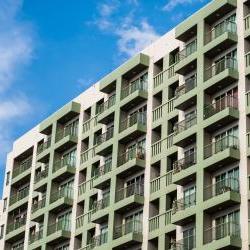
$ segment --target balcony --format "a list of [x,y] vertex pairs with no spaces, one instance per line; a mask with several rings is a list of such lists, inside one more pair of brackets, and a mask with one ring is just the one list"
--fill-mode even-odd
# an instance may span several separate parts
[[128,117],[124,120],[120,122],[120,126],[119,131],[120,132],[119,137],[119,141],[122,143],[127,143],[141,136],[146,133],[147,129],[146,130],[146,125],[147,121],[146,112],[137,112]]
[[81,170],[85,169],[88,165],[94,163],[92,162],[96,162],[96,159],[97,161],[99,157],[96,153],[96,145],[94,146],[93,147],[88,149],[81,153],[80,159],[81,167],[80,165],[80,170]]
[[24,188],[24,189],[20,191],[15,194],[11,195],[9,201],[9,208],[10,206],[9,210],[13,210],[18,207],[28,202],[29,191],[29,187],[28,187]]
[[71,188],[63,188],[51,194],[50,199],[50,210],[56,212],[62,210],[60,209],[65,209],[71,207],[73,204],[73,189]]
[[204,168],[208,171],[213,171],[224,165],[230,164],[239,160],[240,160],[239,143],[238,137],[232,136],[233,135],[228,135],[217,141],[207,145],[204,148]]
[[101,247],[105,247],[103,245],[107,243],[108,241],[108,232],[101,234],[93,237],[93,238],[90,239],[90,241],[87,246],[84,247],[78,250],[91,250],[97,247],[97,248],[101,246]]
[[16,183],[23,183],[28,182],[30,177],[29,176],[31,172],[32,162],[32,157],[30,157],[25,160],[26,161],[21,162],[19,166],[13,168],[12,177],[11,185],[12,183],[12,185]]
[[171,223],[172,209],[169,210],[161,214],[159,214],[150,218],[149,219],[149,239],[152,239],[159,236],[163,230],[165,234],[166,233],[176,230],[174,229],[177,228],[173,225]]
[[116,172],[120,177],[124,177],[136,172],[145,168],[145,161],[146,157],[145,153],[145,149],[137,146],[131,149],[130,149],[123,153],[119,155],[118,156],[117,163],[117,167]]
[[186,80],[184,84],[179,86],[176,90],[175,94],[176,98],[174,104],[174,106],[176,109],[185,110],[190,107],[196,105],[197,101],[197,96],[196,98],[197,93],[196,92],[197,80],[196,75]]
[[196,193],[194,193],[190,195],[175,201],[173,203],[172,221],[172,224],[174,224],[182,226],[185,224],[187,224],[194,221],[194,219],[196,211],[195,207],[196,203]]
[[97,115],[98,113],[97,121],[100,123],[107,124],[114,120],[114,116],[115,104],[116,100],[116,96],[115,94],[108,98],[108,100],[101,104],[102,105],[97,106]]
[[82,201],[83,199],[84,201],[86,191],[89,190],[91,190],[93,186],[93,178],[90,179],[81,183],[78,187],[78,202]]
[[238,100],[238,99],[232,96],[226,96],[211,104],[205,106],[204,111],[204,127],[208,132],[212,132],[223,127],[228,124],[239,119]]
[[26,223],[26,221],[27,219],[25,215],[24,217],[12,223],[8,223],[6,226],[6,236],[5,240],[11,240],[9,239],[15,240],[18,236],[19,235],[23,233],[24,234]]
[[232,222],[223,223],[210,228],[204,230],[204,244],[206,244],[205,249],[242,249],[241,246],[240,226],[238,222]]
[[184,147],[194,142],[195,141],[196,129],[197,120],[197,116],[196,114],[191,117],[181,121],[177,123],[174,127],[174,133],[173,144],[177,146]]
[[34,190],[38,191],[42,191],[46,188],[43,186],[47,185],[47,181],[48,173],[49,164],[47,164],[44,169],[44,170],[41,171],[35,174],[34,186]]
[[82,134],[84,138],[86,134],[87,135],[88,135],[92,129],[92,128],[96,127],[98,123],[97,120],[97,116],[95,116],[93,117],[88,120],[84,122],[83,121],[82,130]]
[[123,110],[129,110],[138,105],[142,102],[146,100],[147,100],[148,96],[147,90],[148,86],[148,84],[147,80],[138,79],[136,81],[121,89],[121,99],[120,106],[121,106]]
[[39,221],[37,222],[41,221],[42,217],[43,217],[45,212],[43,208],[45,207],[46,203],[46,197],[44,197],[44,198],[40,200],[35,203],[32,204],[31,212],[31,217],[33,221]]
[[175,67],[175,72],[179,74],[184,75],[188,72],[192,71],[195,67],[196,62],[196,56],[197,56],[195,52],[197,51],[197,39],[195,39],[195,40],[186,45],[184,49],[178,53],[176,57],[176,61],[178,62]]
[[245,72],[246,76],[249,76],[250,74],[250,52],[248,52],[245,56]]
[[111,153],[112,149],[113,141],[111,139],[113,138],[114,132],[114,128],[113,126],[109,128],[108,128],[106,132],[96,137],[96,154],[101,155],[103,156],[108,154]]
[[244,20],[245,28],[245,38],[249,39],[250,37],[250,14],[246,15],[248,16],[245,16]]
[[42,143],[38,145],[37,150],[37,161],[39,161],[43,162],[45,158],[47,158],[48,155],[50,151],[48,149],[50,148],[51,144],[51,137],[50,137],[46,140],[48,141],[42,142]]
[[99,166],[96,170],[95,168],[93,179],[93,187],[100,189],[101,189],[105,188],[108,184],[110,179],[110,174],[107,174],[111,172],[112,168],[112,159],[108,161],[104,164],[105,165]]
[[48,225],[47,232],[47,243],[52,244],[57,243],[55,242],[60,242],[64,240],[70,239],[71,235],[71,222],[68,220],[62,220],[64,221],[59,221],[55,223]]
[[250,132],[247,132],[246,136],[246,140],[247,146],[246,144],[247,148],[247,156],[250,157]]
[[[32,243],[36,243],[36,245],[41,244],[41,242],[39,242],[42,238],[43,240],[43,231],[42,229],[32,234],[30,234],[29,239],[29,245],[34,244]],[[35,248],[34,246],[33,249]]]
[[135,208],[144,204],[144,185],[141,183],[135,183],[120,189],[116,191],[115,200],[116,204],[114,205],[115,207],[114,209],[119,212],[122,212],[130,210]]
[[240,195],[239,184],[239,180],[235,178],[229,178],[222,180],[215,183],[204,188],[204,210],[208,213],[212,213],[219,210],[228,208],[235,205],[240,203],[241,198]]
[[184,185],[191,181],[195,180],[196,178],[196,170],[197,156],[196,152],[195,152],[191,154],[175,162],[174,161],[173,168],[174,166],[173,175],[173,183],[177,184],[178,185]]
[[83,226],[85,230],[87,230],[91,228],[95,228],[95,224],[91,223],[91,222],[93,211],[91,210],[86,213],[81,215],[76,218],[76,232],[75,234],[77,235],[82,234],[83,228]]
[[249,115],[250,115],[250,91],[248,91],[245,93],[246,103],[246,114]]
[[221,51],[225,51],[231,47],[232,45],[236,44],[238,39],[237,36],[237,26],[235,22],[225,20],[225,21],[222,22],[218,24],[205,35],[205,55],[209,57],[214,57]]
[[102,199],[97,201],[93,204],[93,210],[92,219],[91,219],[93,223],[98,223],[98,224],[102,223],[108,219],[108,209],[105,209],[109,207],[110,203],[110,196],[108,195]]
[[78,132],[78,127],[74,127],[72,124],[72,126],[68,126],[64,128],[58,129],[55,139],[55,150],[59,152],[61,152],[65,151],[73,146],[77,144],[78,140],[77,136]]
[[74,175],[76,170],[75,168],[75,164],[76,160],[75,157],[70,157],[72,158],[67,157],[56,161],[53,165],[52,172],[52,178],[57,181],[62,181],[69,177]]
[[153,180],[150,181],[150,194],[152,194],[159,191],[159,189],[160,191],[162,186],[165,191],[166,187],[170,186],[172,183],[172,179],[173,171],[170,171],[165,174],[153,179]]
[[205,92],[211,95],[219,91],[225,87],[228,86],[233,83],[233,82],[238,80],[239,74],[238,76],[237,64],[237,60],[233,58],[229,57],[226,57],[205,70],[204,74],[205,88]]
[[124,249],[125,246],[128,249],[134,245],[135,244],[142,243],[143,239],[142,232],[142,221],[132,220],[131,221],[127,221],[126,223],[119,226],[116,226],[114,229],[113,240],[113,249]]
[[184,238],[175,242],[171,243],[171,246],[169,250],[191,250],[196,248],[196,239],[195,235],[190,235],[192,236],[186,237]]

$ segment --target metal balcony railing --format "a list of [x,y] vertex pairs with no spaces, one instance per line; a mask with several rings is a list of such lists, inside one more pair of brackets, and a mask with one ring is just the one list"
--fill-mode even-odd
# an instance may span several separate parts
[[250,14],[248,14],[248,15],[244,17],[245,30],[248,30],[250,27]]
[[31,244],[43,238],[43,230],[42,229],[34,233],[30,234],[29,240],[29,244]]
[[143,196],[144,194],[144,185],[141,183],[135,183],[127,186],[116,191],[116,195],[115,198],[116,202],[118,202],[122,200],[131,196],[136,195]]
[[37,183],[41,180],[47,178],[48,174],[48,171],[49,165],[47,164],[44,169],[45,170],[39,171],[41,172],[36,173],[35,177],[35,181],[33,182]]
[[109,195],[107,196],[102,199],[95,202],[94,201],[93,208],[93,213],[94,213],[108,207],[110,204],[110,197]]
[[171,243],[171,246],[169,250],[191,250],[195,248],[196,244],[196,239],[195,235],[191,235],[191,236],[183,238],[183,239],[176,241]]
[[173,214],[177,213],[176,212],[185,210],[185,209],[196,205],[196,193],[194,193],[178,200],[175,200],[173,203]]
[[175,135],[176,135],[188,129],[197,124],[197,116],[196,114],[191,117],[181,121],[176,124],[175,123],[174,129]]
[[197,80],[196,75],[186,80],[184,84],[178,87],[177,88],[175,92],[175,94],[176,98],[177,98],[187,93],[196,87],[197,83]]
[[12,179],[16,177],[28,169],[30,169],[32,165],[32,157],[27,158],[25,161],[24,161],[20,163],[20,165],[14,168],[13,171],[12,175]]
[[197,51],[197,39],[195,39],[195,40],[186,45],[184,49],[182,50],[177,54],[176,53],[176,57],[175,61],[178,62],[189,56],[195,52]]
[[227,178],[219,181],[214,184],[208,186],[204,188],[204,200],[207,200],[211,198],[222,194],[226,192],[231,191],[239,193],[240,192],[239,179],[230,177],[232,178]]
[[38,145],[37,150],[37,155],[39,155],[40,154],[51,146],[51,137],[50,137],[47,139],[48,140]]
[[150,181],[150,192],[151,194],[158,191],[159,189],[160,191],[161,185],[161,180],[165,178],[165,187],[172,184],[172,180],[173,170],[170,171],[165,174],[153,179],[153,180]]
[[237,26],[235,22],[230,21],[226,20],[218,24],[206,34],[205,35],[205,44],[207,44],[223,34],[227,32],[235,33],[236,35],[237,31]]
[[141,234],[142,232],[142,222],[138,220],[130,220],[123,224],[114,228],[113,238],[116,239],[117,239],[128,234],[133,233]]
[[120,132],[124,131],[125,130],[130,127],[131,127],[136,124],[146,125],[147,120],[146,116],[146,112],[138,112],[136,113],[135,113],[130,116],[124,120],[120,122]]
[[238,107],[238,98],[236,98],[232,96],[226,96],[222,98],[213,103],[206,106],[205,105],[204,112],[204,119],[206,119],[223,110],[227,108],[233,108],[237,109]]
[[250,52],[248,52],[245,56],[245,66],[248,67],[250,66]]
[[192,152],[194,153],[191,153],[185,157],[181,159],[174,162],[173,165],[173,169],[174,169],[173,173],[175,174],[192,166],[196,164],[197,156],[196,152]]
[[89,241],[88,245],[78,250],[90,250],[94,248],[102,245],[106,243],[107,243],[108,239],[108,232],[105,232],[105,233],[92,237]]
[[212,143],[205,146],[204,149],[204,159],[206,159],[217,153],[221,152],[229,148],[238,149],[239,149],[239,141],[238,137],[232,135],[228,135]]
[[130,160],[137,159],[145,160],[145,149],[142,147],[136,147],[132,149],[131,149],[124,153],[118,156],[118,166],[121,166],[126,163],[130,161]]
[[93,178],[96,179],[100,177],[101,176],[105,175],[105,174],[110,172],[112,168],[112,159],[108,161],[103,165],[98,167],[99,168],[94,169],[93,174]]
[[75,167],[76,159],[75,157],[66,157],[64,158],[63,158],[59,160],[56,161],[53,165],[53,173],[66,166],[71,167]]
[[9,204],[10,206],[19,201],[23,199],[29,195],[29,187],[26,187],[26,188],[22,190],[17,192],[17,193],[10,196]]
[[73,189],[71,188],[63,188],[51,194],[50,201],[50,203],[52,203],[60,199],[60,198],[64,198],[73,199]]
[[235,58],[229,57],[225,57],[227,58],[224,58],[218,62],[206,69],[205,70],[204,75],[205,81],[206,81],[228,69],[236,70],[238,66],[237,65],[237,60]]
[[64,231],[71,232],[71,221],[69,220],[61,220],[63,221],[59,221],[55,223],[48,225],[47,234],[48,235],[50,235],[58,231]]
[[110,96],[107,101],[106,101],[103,103],[97,106],[97,114],[100,114],[107,110],[111,107],[114,106],[114,105],[116,101],[116,96],[115,94],[111,96]]
[[149,219],[149,232],[151,232],[155,230],[159,229],[160,225],[160,221],[164,220],[164,224],[165,226],[172,223],[171,222],[172,209],[169,210],[164,213],[154,216]]
[[209,228],[205,230],[204,231],[204,244],[207,244],[213,241],[222,239],[228,236],[231,236],[240,238],[240,227],[239,222],[230,221],[230,222],[223,223]]
[[96,145],[100,145],[105,142],[111,139],[112,138],[113,138],[114,131],[114,127],[113,126],[109,128],[108,128],[106,132],[96,137]]
[[21,228],[19,227],[25,226],[27,218],[26,217],[25,215],[24,217],[23,217],[16,221],[12,223],[8,223],[7,225],[6,232],[7,234],[15,230]]
[[121,94],[121,100],[122,100],[133,93],[138,90],[146,91],[147,89],[147,79],[146,81],[141,79],[137,79],[137,80],[133,82],[127,86],[123,88],[122,87]]
[[44,198],[40,200],[35,203],[32,204],[32,210],[31,208],[32,212],[33,213],[34,213],[38,210],[45,207],[46,201],[46,197],[44,197]]
[[70,135],[71,136],[77,136],[78,132],[78,126],[77,126],[74,124],[71,125],[64,128],[59,128],[56,134],[55,141],[56,142],[57,142],[64,138],[65,137]]

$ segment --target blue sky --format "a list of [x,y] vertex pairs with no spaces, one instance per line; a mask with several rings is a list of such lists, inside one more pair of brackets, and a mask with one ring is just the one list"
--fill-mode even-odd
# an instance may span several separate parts
[[0,183],[3,182],[6,154],[11,148],[12,142],[67,102],[76,96],[127,59],[139,51],[187,17],[210,1],[208,0],[79,0],[70,1],[65,0],[0,0],[0,132]]

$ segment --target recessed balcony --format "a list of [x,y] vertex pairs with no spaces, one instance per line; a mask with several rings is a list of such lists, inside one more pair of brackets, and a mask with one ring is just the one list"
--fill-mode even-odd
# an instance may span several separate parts
[[119,137],[119,141],[122,143],[127,143],[141,136],[146,133],[146,125],[147,121],[146,112],[138,112],[134,114],[133,114],[124,120],[120,122],[120,127],[119,131],[120,131]]
[[245,31],[245,38],[249,39],[250,37],[250,14],[248,14],[248,15],[244,17]]
[[90,239],[89,243],[84,247],[78,250],[90,250],[94,248],[99,248],[99,247],[106,249],[103,245],[107,243],[108,239],[108,232],[95,236],[94,237]]
[[30,234],[29,239],[29,245],[32,245],[32,249],[36,249],[37,244],[38,245],[41,245],[42,243],[42,241],[41,241],[43,238],[43,231],[41,228],[40,230],[34,233]]
[[83,228],[83,226],[85,230],[86,230],[90,229],[95,228],[95,223],[94,225],[91,221],[93,212],[91,211],[93,210],[91,210],[86,213],[81,215],[76,218],[76,235],[82,234]]
[[249,76],[250,74],[250,52],[248,52],[245,56],[245,72],[246,76]]
[[195,125],[197,124],[197,115],[193,115],[192,117],[188,118],[177,123],[174,127],[174,133],[173,144],[177,146],[184,147],[194,142],[195,141],[196,127]]
[[31,213],[32,211],[31,215],[31,219],[34,221],[38,221],[39,223],[43,217],[45,212],[43,208],[45,207],[46,203],[46,197],[44,197],[44,198],[40,200],[35,203],[32,204]]
[[193,70],[195,67],[197,56],[195,52],[197,51],[197,39],[195,39],[195,40],[186,45],[185,48],[176,55],[176,59],[177,63],[175,67],[175,72],[179,74],[184,75],[188,72]]
[[232,96],[226,96],[211,104],[205,106],[204,111],[204,125],[205,129],[209,132],[215,131],[230,123],[239,119],[238,100],[238,99]]
[[9,210],[13,210],[18,207],[28,202],[29,190],[30,192],[29,187],[27,187],[22,190],[10,196],[9,203]]
[[170,246],[169,250],[189,250],[196,249],[196,236],[194,235],[190,235],[192,236],[186,237],[184,238],[175,242],[171,243],[171,248]]
[[174,166],[173,175],[173,183],[180,185],[184,185],[187,183],[192,181],[196,179],[196,169],[197,157],[196,152],[194,152],[175,162],[174,161],[173,168]]
[[205,92],[209,94],[213,94],[220,91],[220,90],[238,80],[239,76],[237,68],[238,68],[237,60],[231,57],[226,57],[213,65],[206,69],[205,68],[204,77],[204,84]]
[[231,221],[229,222],[221,223],[221,224],[208,228],[204,230],[204,249],[233,249],[237,250],[238,249],[242,249],[240,230],[240,226],[238,222]]
[[52,178],[57,181],[62,181],[69,177],[74,175],[76,170],[75,168],[75,164],[76,160],[74,157],[68,158],[67,157],[62,159],[61,159],[57,161],[53,164],[52,173]]
[[245,93],[246,103],[246,114],[249,115],[250,115],[250,91],[248,91]]
[[107,220],[108,218],[108,208],[110,204],[110,195],[106,196],[102,199],[97,201],[93,204],[93,212],[91,220],[93,223],[97,223],[99,224]]
[[49,150],[49,149],[51,145],[51,137],[50,137],[46,140],[48,141],[42,142],[42,143],[38,145],[37,150],[37,161],[41,161],[42,162],[47,158],[50,151]]
[[233,45],[237,43],[238,38],[237,37],[237,27],[236,23],[231,21],[226,20],[218,24],[205,35],[205,48],[204,46],[205,51],[205,55],[210,57],[214,57],[219,53],[222,51],[226,51],[228,49]]
[[194,193],[178,200],[175,200],[173,203],[172,222],[174,224],[182,226],[182,225],[187,224],[194,221],[194,219],[196,211],[195,207],[196,203],[196,193]]
[[121,106],[123,110],[129,110],[136,106],[148,98],[148,94],[147,92],[148,88],[148,84],[147,80],[138,79],[138,80],[121,89],[121,97],[120,106]]
[[239,143],[238,137],[230,135],[228,135],[212,143],[205,146],[204,149],[204,168],[208,171],[213,171],[218,168],[228,164],[230,164],[239,160],[240,160]]
[[212,213],[219,210],[225,209],[240,203],[241,198],[240,196],[239,183],[239,179],[233,178],[228,178],[223,180],[222,180],[215,183],[204,188],[204,210],[208,213]]
[[186,80],[184,84],[180,85],[176,90],[175,94],[176,98],[174,102],[174,107],[177,109],[184,110],[192,106],[196,105],[197,101],[197,97],[196,96],[197,94],[195,90],[196,90],[197,82],[196,75]]
[[98,113],[97,121],[100,123],[107,124],[113,121],[114,117],[114,113],[116,100],[116,96],[115,94],[108,98],[108,100],[98,106],[97,107],[97,115]]
[[138,220],[130,220],[132,221],[127,221],[127,222],[114,228],[113,241],[113,249],[124,249],[125,246],[128,249],[134,245],[140,243],[142,243],[143,239],[142,232],[143,227],[142,226],[142,222]]
[[10,239],[14,241],[16,239],[18,239],[18,237],[20,234],[24,234],[26,222],[27,219],[25,215],[24,217],[12,223],[8,223],[6,226],[6,236],[5,240],[10,240]]
[[114,206],[116,211],[123,212],[128,211],[144,204],[144,185],[141,183],[136,183],[122,188],[116,191],[115,200],[116,204]]
[[44,169],[44,170],[41,171],[36,173],[35,175],[34,186],[34,190],[37,191],[43,191],[48,182],[47,183],[48,172],[49,164],[47,164]]
[[113,138],[114,132],[114,128],[113,126],[109,128],[108,128],[106,132],[96,137],[96,154],[104,156],[110,153],[112,149],[113,141],[111,139]]

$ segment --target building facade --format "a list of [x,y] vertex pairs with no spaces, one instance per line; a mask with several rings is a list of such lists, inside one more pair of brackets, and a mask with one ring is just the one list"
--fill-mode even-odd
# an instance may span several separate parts
[[249,215],[250,133],[250,18],[250,1],[236,0],[214,0],[140,53],[126,62],[38,125],[14,143],[12,152],[8,153],[0,222],[0,249],[13,250],[29,249],[40,250],[81,250],[114,250],[125,249],[134,250],[249,249]]

